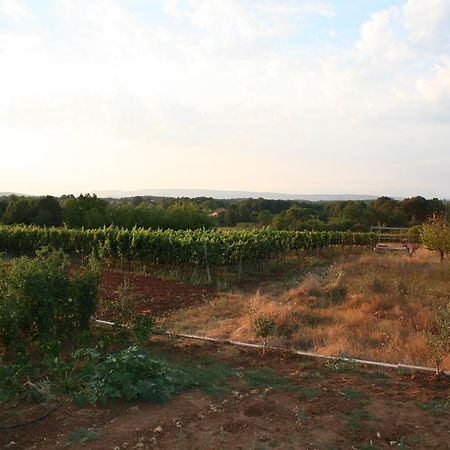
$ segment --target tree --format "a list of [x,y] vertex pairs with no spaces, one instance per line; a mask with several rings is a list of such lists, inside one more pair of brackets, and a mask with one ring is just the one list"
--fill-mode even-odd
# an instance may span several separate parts
[[1,199],[0,202],[0,219],[2,219],[2,217],[5,212],[7,208],[9,203],[8,200],[5,199]]
[[33,221],[33,206],[31,201],[27,198],[22,198],[14,197],[7,207],[3,217],[4,224],[21,224],[30,225]]
[[264,356],[267,344],[267,339],[274,334],[276,326],[275,317],[271,314],[264,313],[256,314],[252,306],[250,305],[248,310],[250,318],[252,328],[256,336],[262,338],[263,342],[263,354]]
[[428,201],[424,197],[420,196],[415,196],[415,197],[404,199],[401,204],[402,209],[413,226],[414,225],[424,222],[429,214],[429,210]]
[[59,202],[55,197],[51,196],[46,196],[40,198],[35,201],[34,210],[34,214],[33,223],[40,226],[61,226],[63,222],[63,213],[62,208]]
[[434,317],[435,321],[434,333],[430,333],[427,337],[428,347],[436,368],[436,374],[439,375],[441,365],[444,359],[450,352],[450,303],[446,303],[448,304],[439,308]]
[[430,218],[428,223],[423,225],[421,231],[421,236],[424,246],[429,250],[438,252],[440,256],[440,261],[443,261],[445,254],[450,252],[450,228],[448,220],[444,215],[439,216],[435,215]]
[[258,223],[264,226],[267,226],[271,224],[272,220],[272,214],[267,210],[261,210],[257,215],[257,219]]
[[64,221],[69,227],[78,228],[84,227],[87,228],[98,228],[108,224],[108,203],[103,199],[97,198],[96,194],[90,195],[91,194],[83,195],[82,194],[77,198],[71,196],[64,200],[63,205]]

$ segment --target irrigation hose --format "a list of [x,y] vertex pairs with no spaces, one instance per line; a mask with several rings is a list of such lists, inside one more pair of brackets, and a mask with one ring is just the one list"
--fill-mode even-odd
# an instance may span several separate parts
[[[415,371],[419,372],[436,373],[436,369],[427,367],[403,364],[397,364],[346,357],[338,356],[325,355],[291,349],[270,346],[266,346],[259,344],[235,341],[224,339],[205,336],[194,335],[171,332],[162,330],[155,334],[164,335],[181,338],[206,341],[222,344],[242,347],[262,349],[269,349],[275,351],[289,353],[312,358],[336,361],[342,361],[364,365],[368,365],[385,368],[401,370],[401,369]],[[117,326],[118,324],[114,322],[96,319],[93,319],[95,323],[111,326]],[[450,376],[450,371],[441,371],[440,374]]]
[[55,411],[61,407],[66,403],[64,402],[55,406],[48,411],[44,414],[35,418],[26,421],[20,422],[13,424],[0,424],[0,430],[7,430],[26,426],[31,425],[38,422],[43,420],[46,418]]

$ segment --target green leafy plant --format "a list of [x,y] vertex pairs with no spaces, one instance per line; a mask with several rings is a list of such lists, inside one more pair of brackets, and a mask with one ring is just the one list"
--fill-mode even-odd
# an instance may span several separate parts
[[98,257],[114,260],[139,261],[144,264],[199,265],[204,264],[204,248],[207,247],[208,263],[212,266],[234,266],[241,262],[253,261],[261,263],[281,256],[290,251],[308,250],[336,245],[359,245],[364,246],[373,245],[376,241],[376,234],[329,231],[288,231],[265,228],[246,230],[214,230],[210,229],[180,230],[155,230],[139,228],[125,229],[114,227],[105,227],[97,229],[45,228],[30,226],[14,225],[16,226],[0,226],[0,250],[10,255],[31,255],[43,246],[60,249],[69,255],[77,257],[93,253]]
[[440,256],[440,261],[443,261],[445,254],[450,252],[450,227],[448,219],[444,216],[433,215],[429,220],[429,222],[423,225],[420,232],[423,243],[427,249],[438,252]]
[[263,354],[264,356],[267,344],[267,338],[274,334],[276,325],[274,316],[267,314],[256,314],[250,306],[249,310],[251,325],[256,336],[262,338],[263,342]]
[[60,251],[45,249],[37,253],[35,258],[24,257],[14,260],[5,271],[3,281],[0,286],[0,344],[4,347],[6,352],[16,353],[36,344],[45,354],[56,355],[61,344],[66,340],[88,330],[90,325],[90,318],[96,308],[99,277],[97,269],[91,265],[77,273],[70,275],[68,269],[69,259]]
[[13,399],[21,390],[23,386],[19,379],[20,373],[20,368],[15,363],[10,365],[0,365],[0,404],[7,402]]
[[140,344],[146,343],[153,332],[155,327],[155,320],[152,316],[140,315],[136,315],[134,318],[131,326],[132,334],[135,340]]
[[146,351],[138,347],[133,346],[126,349],[106,354],[94,351],[77,352],[77,356],[86,358],[86,363],[82,370],[84,376],[81,384],[82,392],[81,397],[92,403],[99,401],[104,402],[113,399],[133,400],[140,399],[158,403],[168,400],[173,393],[177,391],[177,383],[175,377],[175,371],[165,363],[150,357]]

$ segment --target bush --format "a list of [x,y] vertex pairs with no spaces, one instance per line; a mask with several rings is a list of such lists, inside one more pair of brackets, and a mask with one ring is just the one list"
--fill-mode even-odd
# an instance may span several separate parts
[[65,340],[89,329],[91,316],[95,311],[97,300],[97,291],[99,280],[98,270],[92,265],[80,272],[70,276],[68,272],[68,258],[60,251],[45,251],[38,252],[36,258],[23,257],[13,261],[10,267],[5,270],[3,281],[0,287],[0,345],[4,346],[7,350],[18,349],[18,345],[25,347],[37,344],[43,350],[57,351],[61,343]]
[[267,338],[273,335],[276,327],[275,319],[272,315],[268,314],[261,314],[256,316],[251,313],[251,321],[252,327],[257,337],[261,337],[263,341],[263,353],[264,355],[267,343]]
[[83,370],[84,374],[82,379],[86,380],[82,385],[82,394],[79,399],[94,403],[98,401],[105,402],[111,399],[133,400],[140,399],[146,400],[156,403],[160,403],[169,399],[171,395],[179,389],[175,370],[163,362],[151,358],[146,351],[138,347],[134,346],[126,349],[107,354],[91,351],[79,352],[77,356],[83,356],[88,360]]
[[132,334],[134,338],[138,343],[142,344],[148,341],[149,337],[153,333],[155,326],[155,320],[152,316],[136,315],[133,320],[131,328],[132,330]]
[[440,256],[440,260],[443,261],[445,254],[450,252],[450,228],[448,219],[443,216],[433,216],[428,223],[422,226],[421,233],[422,241],[427,249],[438,252]]

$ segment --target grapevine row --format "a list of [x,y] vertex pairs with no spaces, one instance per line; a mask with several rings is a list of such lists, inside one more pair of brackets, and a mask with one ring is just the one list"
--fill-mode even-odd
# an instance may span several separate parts
[[12,256],[33,254],[37,250],[43,247],[59,248],[71,256],[86,256],[92,254],[100,258],[138,260],[144,263],[155,264],[171,264],[175,265],[198,264],[204,261],[206,248],[209,264],[218,265],[229,265],[244,261],[260,261],[269,260],[292,251],[306,250],[336,245],[361,245],[366,246],[374,244],[377,235],[370,233],[360,233],[327,231],[319,232],[289,231],[277,231],[266,228],[259,229],[226,231],[216,230],[159,230],[137,229],[130,230],[114,227],[95,229],[47,228],[16,225],[18,226],[0,226],[0,251]]

